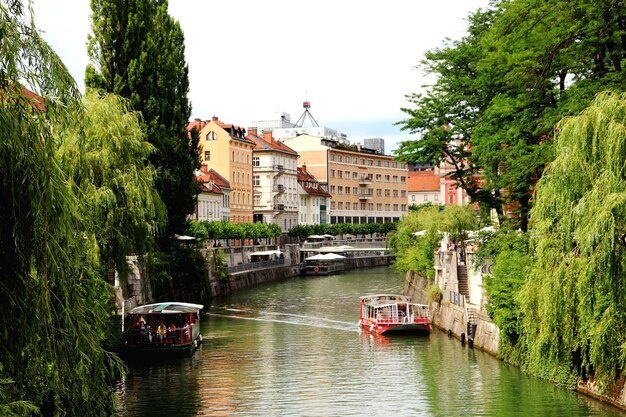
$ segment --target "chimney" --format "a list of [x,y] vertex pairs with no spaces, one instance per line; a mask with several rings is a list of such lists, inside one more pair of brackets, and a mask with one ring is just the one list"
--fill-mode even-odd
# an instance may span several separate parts
[[307,172],[307,170],[306,163],[303,163],[302,167],[301,167],[303,172]]
[[201,121],[201,119],[199,118],[195,118],[195,122],[196,122],[200,123]]
[[257,128],[248,128],[248,134],[250,135],[257,136]]
[[212,119],[212,121],[218,121],[218,117],[217,116],[213,116]]
[[263,131],[264,138],[267,142],[271,143],[274,143],[274,139],[271,131]]

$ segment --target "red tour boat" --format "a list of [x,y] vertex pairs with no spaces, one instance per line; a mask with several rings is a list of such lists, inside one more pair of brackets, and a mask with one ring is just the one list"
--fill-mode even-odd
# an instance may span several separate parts
[[402,295],[398,295],[378,294],[361,297],[359,326],[363,329],[372,333],[381,335],[398,334],[429,334],[431,330],[431,324],[428,305],[411,303],[409,297]]

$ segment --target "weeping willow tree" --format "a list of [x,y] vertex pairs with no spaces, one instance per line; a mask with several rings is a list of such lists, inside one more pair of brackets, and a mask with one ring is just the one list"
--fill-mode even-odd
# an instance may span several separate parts
[[156,169],[147,161],[156,148],[147,142],[140,123],[140,115],[129,108],[127,101],[117,96],[90,89],[83,100],[86,111],[72,126],[61,133],[61,142],[58,152],[62,166],[69,176],[71,187],[76,189],[80,197],[82,214],[91,237],[97,242],[102,265],[108,272],[119,271],[121,277],[126,276],[127,266],[126,256],[132,254],[144,254],[153,247],[154,237],[166,221],[165,207],[155,187]]
[[[15,410],[16,405],[24,415],[35,408],[23,408],[24,401],[37,407],[43,416],[87,415],[98,416],[110,414],[114,401],[110,381],[120,364],[101,347],[103,331],[109,312],[110,292],[104,280],[94,270],[98,255],[97,244],[89,233],[80,209],[82,203],[58,161],[55,132],[62,132],[83,109],[75,83],[58,57],[35,29],[31,15],[20,0],[0,0],[0,346],[0,372],[3,383],[0,392],[0,410]],[[37,94],[30,93],[21,87],[26,86]]]
[[556,159],[550,164],[548,172],[537,185],[536,200],[531,216],[534,227],[536,262],[528,280],[520,294],[523,327],[521,348],[524,352],[524,366],[533,373],[572,387],[579,375],[585,378],[592,375],[606,388],[623,372],[626,357],[626,94],[603,93],[579,116],[564,119],[558,126],[556,141]]

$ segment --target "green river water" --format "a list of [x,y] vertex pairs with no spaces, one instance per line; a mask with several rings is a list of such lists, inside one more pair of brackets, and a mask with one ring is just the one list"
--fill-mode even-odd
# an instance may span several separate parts
[[530,377],[484,353],[461,345],[459,341],[436,329],[427,337],[375,337],[358,331],[359,296],[376,293],[401,293],[402,277],[390,268],[349,271],[345,274],[320,278],[300,277],[251,289],[214,302],[205,307],[202,324],[203,344],[195,353],[185,357],[133,364],[127,377],[118,384],[120,417],[265,416],[613,416],[623,415],[620,411],[578,394]]

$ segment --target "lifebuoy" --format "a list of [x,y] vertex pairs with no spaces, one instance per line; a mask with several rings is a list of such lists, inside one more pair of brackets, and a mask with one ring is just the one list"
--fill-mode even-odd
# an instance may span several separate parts
[[314,272],[319,272],[319,267],[315,266],[313,269]]

